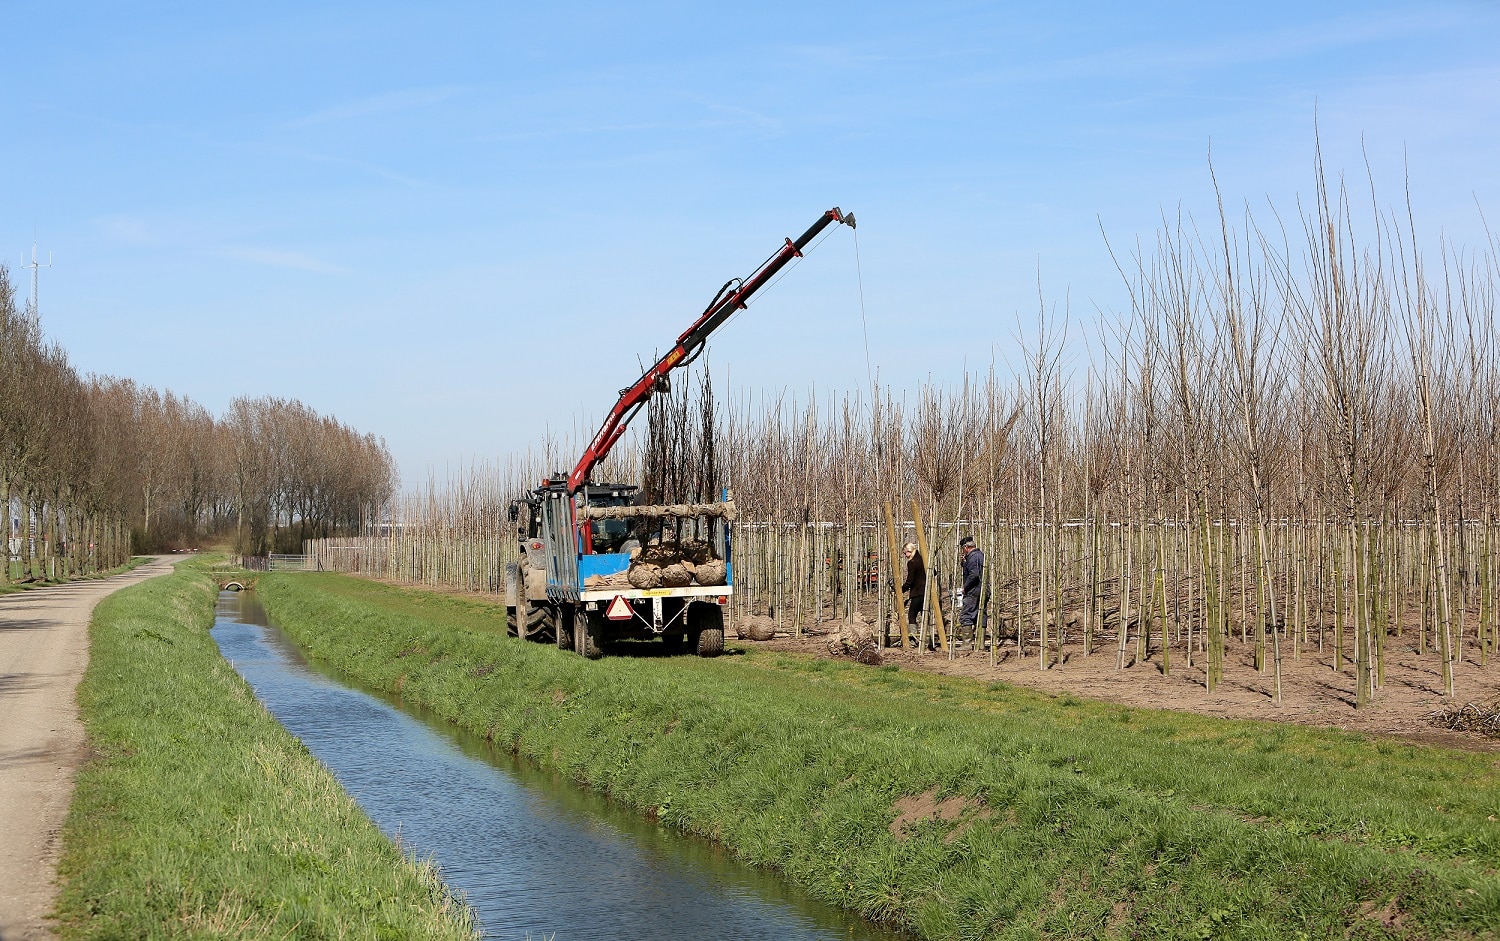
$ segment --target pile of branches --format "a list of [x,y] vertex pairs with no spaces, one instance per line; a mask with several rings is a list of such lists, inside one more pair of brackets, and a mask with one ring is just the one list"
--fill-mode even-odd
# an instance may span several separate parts
[[1460,705],[1445,707],[1429,714],[1428,719],[1441,727],[1456,731],[1475,732],[1492,737],[1500,737],[1500,699],[1487,705],[1471,701]]

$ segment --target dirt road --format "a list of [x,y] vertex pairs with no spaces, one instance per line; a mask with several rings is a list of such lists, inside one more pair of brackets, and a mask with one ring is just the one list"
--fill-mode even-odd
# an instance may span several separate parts
[[88,663],[88,625],[94,606],[107,594],[171,570],[170,558],[158,558],[143,567],[106,580],[81,582],[0,596],[0,941],[30,941],[54,936],[46,918],[55,896],[54,878],[60,850],[59,833],[70,803],[75,773],[87,755],[84,731],[79,719],[75,691]]

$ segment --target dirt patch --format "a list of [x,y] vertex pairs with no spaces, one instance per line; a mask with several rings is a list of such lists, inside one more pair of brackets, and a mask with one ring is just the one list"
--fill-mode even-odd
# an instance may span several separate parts
[[1397,900],[1392,899],[1381,906],[1373,901],[1366,902],[1361,907],[1362,916],[1378,923],[1385,928],[1400,931],[1406,918],[1406,914],[1400,907]]
[[[1157,648],[1142,662],[1129,657],[1123,669],[1117,668],[1116,649],[1101,647],[1085,658],[1080,643],[1063,646],[1061,663],[1054,647],[1047,670],[1041,669],[1035,644],[1021,652],[1012,641],[1003,641],[992,662],[990,650],[958,650],[954,653],[886,648],[880,652],[885,665],[1021,686],[1058,695],[1071,695],[1136,707],[1172,710],[1216,717],[1282,722],[1393,737],[1410,744],[1435,745],[1484,752],[1500,752],[1500,740],[1476,732],[1443,728],[1431,719],[1438,710],[1471,701],[1489,703],[1500,700],[1500,665],[1493,661],[1483,667],[1469,659],[1454,665],[1456,695],[1450,700],[1442,695],[1441,663],[1435,652],[1420,653],[1410,635],[1387,639],[1385,680],[1368,708],[1355,710],[1355,669],[1346,657],[1341,671],[1333,669],[1336,660],[1330,644],[1305,646],[1295,657],[1285,649],[1282,670],[1282,702],[1274,702],[1275,679],[1269,665],[1265,673],[1255,670],[1253,645],[1241,644],[1236,635],[1225,647],[1224,678],[1212,694],[1205,690],[1203,657],[1196,654],[1191,665],[1182,646],[1171,649],[1169,672]],[[829,658],[826,635],[807,630],[800,639],[784,634],[753,646]]]
[[[988,818],[988,811],[978,802],[969,798],[955,796],[939,801],[936,787],[920,794],[901,798],[891,806],[896,815],[889,828],[891,833],[899,840],[907,838],[915,827],[927,821],[937,820],[952,823],[967,817]],[[972,819],[950,833],[947,841],[951,843],[972,824]]]

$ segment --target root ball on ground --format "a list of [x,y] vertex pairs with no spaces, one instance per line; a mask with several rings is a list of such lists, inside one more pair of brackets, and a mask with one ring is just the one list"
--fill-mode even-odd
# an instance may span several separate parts
[[736,619],[736,630],[739,638],[757,641],[769,641],[775,636],[776,628],[774,620],[763,615],[750,615]]

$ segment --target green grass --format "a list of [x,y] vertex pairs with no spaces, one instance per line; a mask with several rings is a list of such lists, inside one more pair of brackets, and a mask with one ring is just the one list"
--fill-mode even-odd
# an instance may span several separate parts
[[176,572],[112,594],[97,607],[91,628],[91,661],[78,698],[95,756],[80,774],[64,830],[58,910],[60,935],[65,938],[463,939],[475,937],[469,912],[449,897],[431,868],[406,858],[361,812],[328,772],[260,706],[247,686],[220,655],[209,633],[216,588],[202,569],[207,560],[179,565]]
[[[1331,731],[1148,711],[927,674],[770,653],[722,657],[608,657],[598,663],[503,636],[501,609],[481,602],[398,589],[338,576],[277,574],[263,578],[258,590],[273,617],[315,657],[365,682],[418,702],[509,749],[681,829],[716,838],[745,860],[777,868],[815,895],[927,938],[1284,938],[1489,937],[1500,932],[1500,779],[1491,756],[1399,744]],[[897,836],[890,832],[898,799],[927,793],[965,801],[959,819],[925,821]]]
[[[74,579],[49,580],[45,579],[19,583],[12,581],[0,586],[0,595],[54,586],[72,581],[103,579],[132,570],[151,560],[146,556],[133,556],[124,564],[102,572],[80,576]],[[20,563],[12,563],[11,579],[19,578],[21,568]]]

